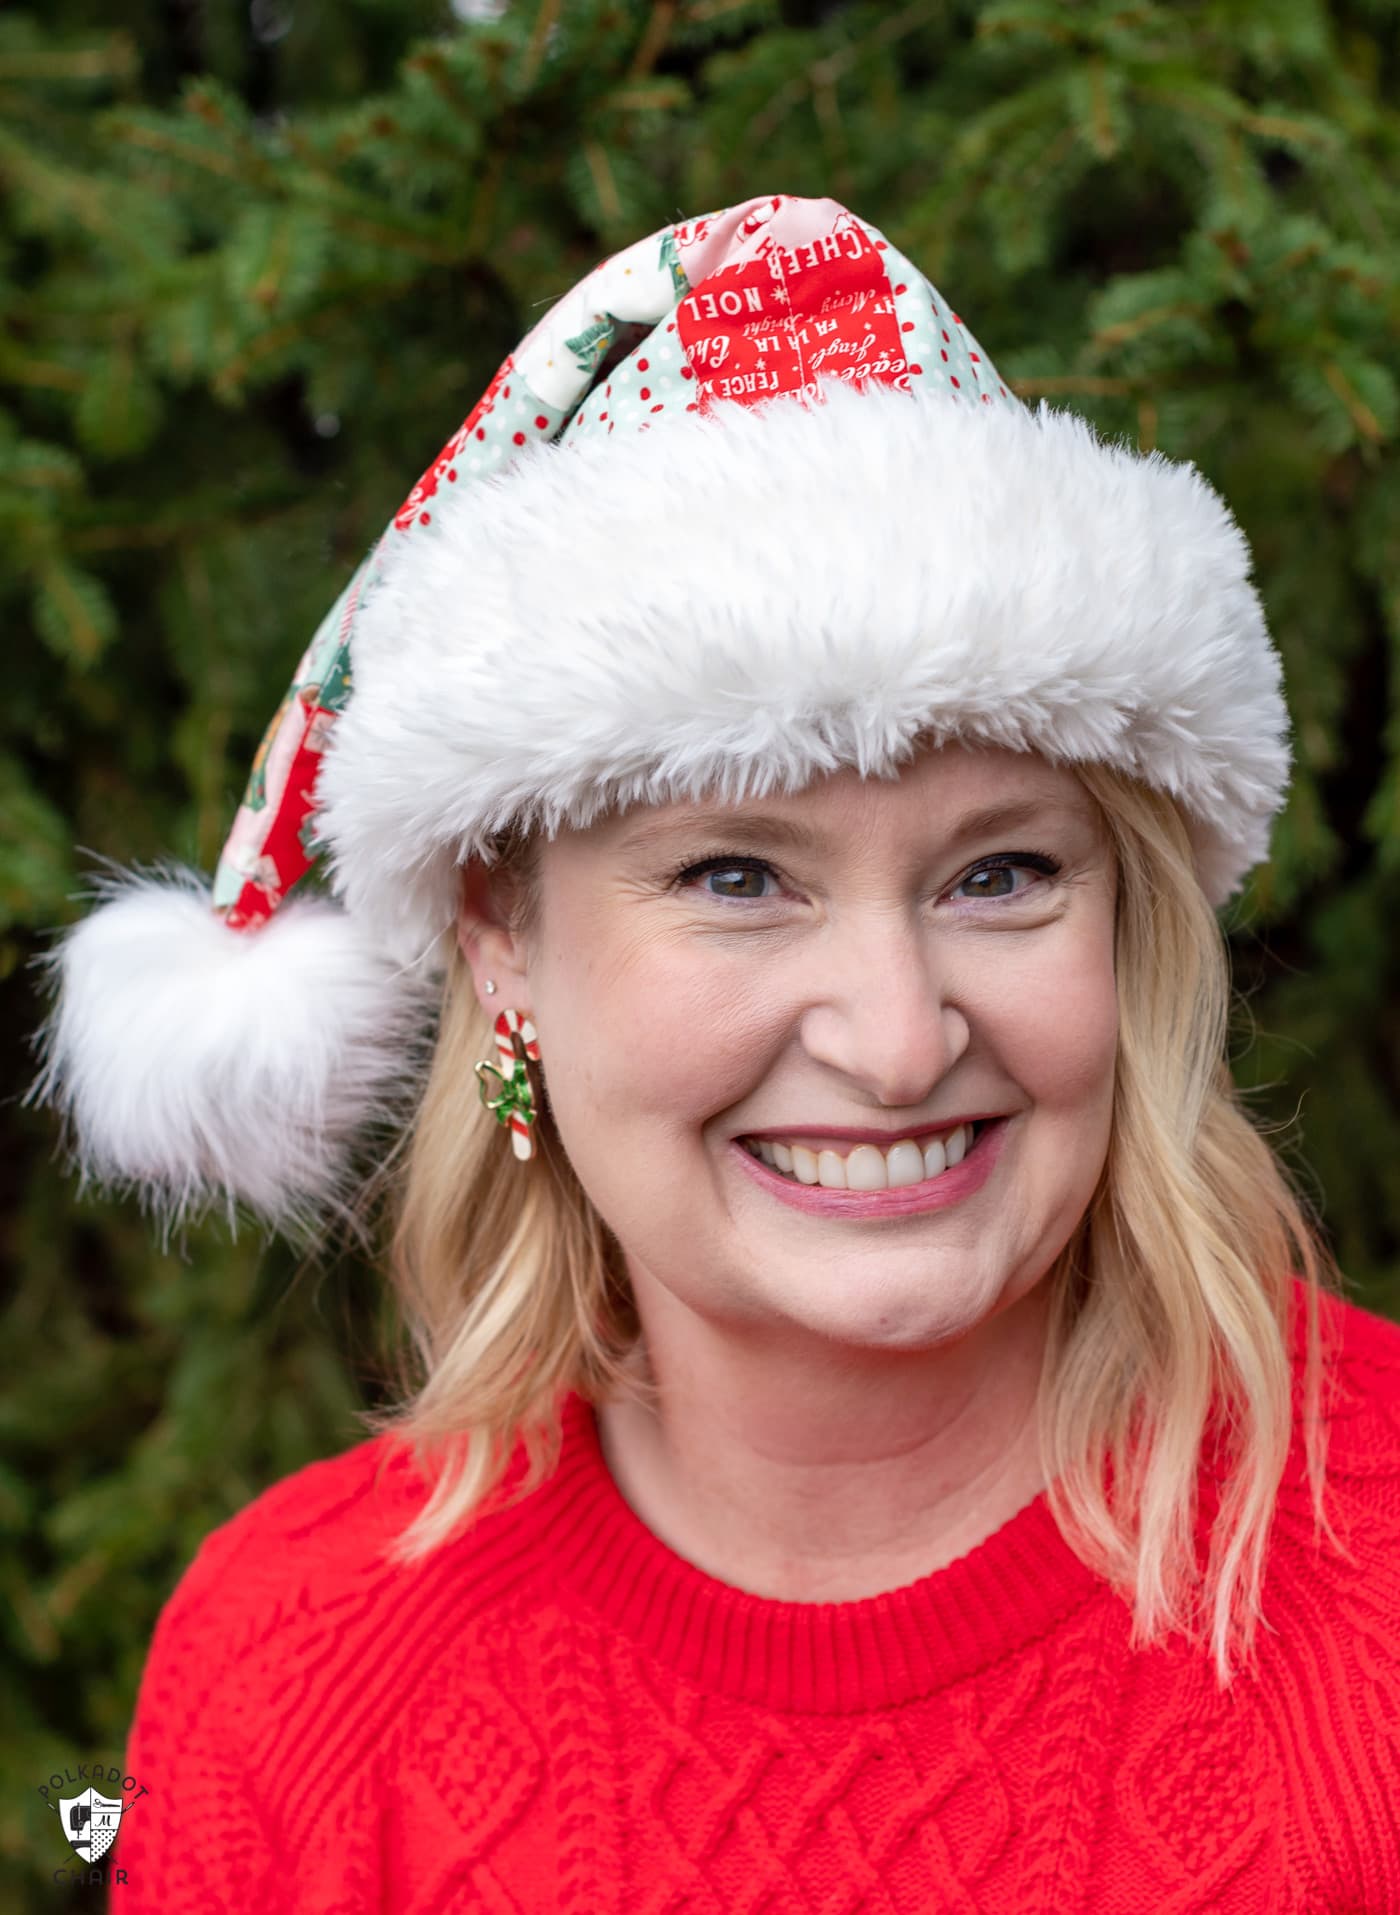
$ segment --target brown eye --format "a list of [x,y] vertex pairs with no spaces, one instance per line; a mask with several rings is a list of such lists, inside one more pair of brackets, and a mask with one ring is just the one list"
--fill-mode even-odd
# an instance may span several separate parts
[[1013,880],[1014,867],[1003,866],[976,872],[961,882],[972,889],[972,895],[985,898],[1015,895],[1017,888]]
[[[1019,897],[1033,887],[1034,878],[1055,876],[1060,870],[1059,862],[1045,854],[1010,854],[984,862],[965,875],[953,888],[953,896],[967,888],[971,898],[986,901],[997,901]],[[1017,885],[1012,875],[1017,871],[1030,874],[1032,882]]]
[[734,869],[711,873],[711,877],[717,877],[726,888],[732,883],[738,887],[748,886],[746,889],[725,889],[719,894],[728,896],[739,895],[750,897],[763,895],[761,888],[763,877],[762,873],[749,870]]
[[695,880],[708,877],[719,879],[726,889],[704,887],[704,895],[716,898],[729,898],[739,901],[763,901],[775,894],[762,890],[763,879],[777,876],[763,860],[722,858],[717,857],[688,866],[677,873],[674,882],[678,888],[688,888]]

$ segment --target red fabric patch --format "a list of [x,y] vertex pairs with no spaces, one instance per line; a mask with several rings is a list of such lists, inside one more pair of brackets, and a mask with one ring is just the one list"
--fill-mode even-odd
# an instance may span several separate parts
[[[315,783],[323,755],[323,731],[334,723],[334,714],[317,707],[302,707],[304,732],[296,751],[275,817],[268,829],[262,848],[263,867],[275,870],[276,881],[247,881],[224,917],[230,929],[243,930],[256,927],[271,917],[284,895],[300,880],[312,863],[305,842],[305,826],[314,808]],[[318,737],[317,719],[326,721]]]
[[846,214],[826,236],[791,249],[769,238],[756,259],[703,278],[677,308],[681,342],[698,383],[701,408],[720,398],[754,404],[780,393],[812,393],[822,378],[907,384],[908,368],[886,267],[864,229]]

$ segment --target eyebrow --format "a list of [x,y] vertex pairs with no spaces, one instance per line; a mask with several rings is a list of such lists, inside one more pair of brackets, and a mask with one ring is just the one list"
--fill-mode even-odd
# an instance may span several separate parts
[[[781,814],[707,806],[682,818],[672,817],[640,823],[623,837],[619,845],[623,851],[646,850],[684,835],[705,832],[719,833],[733,843],[778,845],[803,850],[820,850],[826,842],[824,834]],[[1080,818],[1081,808],[1058,799],[1035,798],[987,805],[958,818],[949,836],[950,846],[997,831],[1041,824],[1053,816]]]

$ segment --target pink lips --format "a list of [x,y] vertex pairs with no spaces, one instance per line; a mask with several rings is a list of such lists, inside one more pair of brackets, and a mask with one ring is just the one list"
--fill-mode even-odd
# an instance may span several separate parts
[[960,1164],[918,1184],[882,1191],[829,1190],[819,1185],[803,1185],[769,1167],[736,1140],[730,1146],[747,1173],[772,1194],[793,1208],[816,1214],[854,1219],[909,1215],[946,1208],[973,1194],[987,1181],[1003,1147],[1008,1119],[1002,1118],[986,1124]]

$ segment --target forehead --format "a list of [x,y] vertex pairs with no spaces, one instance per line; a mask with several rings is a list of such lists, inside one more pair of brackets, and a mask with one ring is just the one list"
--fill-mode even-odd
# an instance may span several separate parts
[[916,833],[926,841],[932,827],[938,837],[964,836],[999,829],[1023,829],[1050,822],[1096,824],[1098,808],[1070,765],[1056,765],[1038,754],[952,745],[925,748],[894,778],[866,777],[850,767],[812,782],[798,792],[730,802],[715,797],[637,806],[605,822],[602,829],[617,849],[649,848],[699,828],[715,828],[795,847],[818,847],[869,835]]

